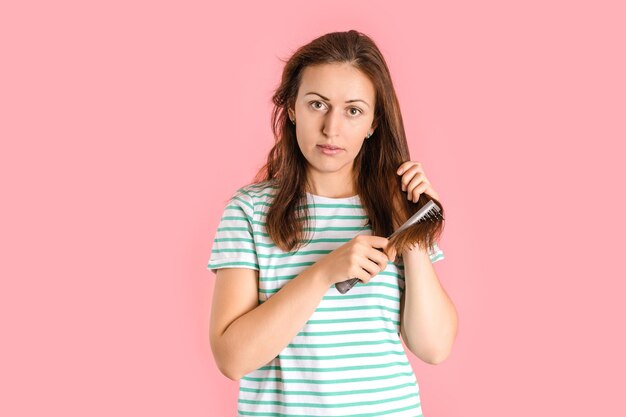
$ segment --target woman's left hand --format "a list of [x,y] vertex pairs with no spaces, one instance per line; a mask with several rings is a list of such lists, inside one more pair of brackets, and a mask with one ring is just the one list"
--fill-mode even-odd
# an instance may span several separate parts
[[438,193],[433,188],[430,182],[425,175],[422,164],[418,162],[410,161],[406,161],[400,165],[397,171],[397,175],[402,175],[402,191],[407,192],[407,199],[412,201],[417,202],[421,193],[424,193],[439,201],[440,201]]

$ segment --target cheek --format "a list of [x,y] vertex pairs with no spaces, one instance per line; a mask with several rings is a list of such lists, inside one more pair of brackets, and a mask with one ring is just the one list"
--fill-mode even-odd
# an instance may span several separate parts
[[317,142],[313,139],[306,137],[306,133],[301,133],[303,134],[297,135],[297,144],[299,148],[301,153],[307,158],[311,158],[316,156],[317,150],[316,145],[317,147]]
[[348,149],[350,150],[351,156],[356,157],[361,150],[364,144],[364,141],[362,140],[356,140],[356,141],[352,143]]

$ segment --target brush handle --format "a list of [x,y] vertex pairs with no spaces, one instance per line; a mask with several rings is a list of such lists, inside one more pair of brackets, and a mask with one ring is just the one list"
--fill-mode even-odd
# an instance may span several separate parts
[[350,290],[359,280],[358,278],[354,278],[341,282],[339,282],[335,284],[336,289],[342,294],[344,294]]

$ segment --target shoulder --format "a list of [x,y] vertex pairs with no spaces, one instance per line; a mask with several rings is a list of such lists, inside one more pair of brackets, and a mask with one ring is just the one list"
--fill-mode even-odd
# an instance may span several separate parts
[[262,211],[263,206],[269,205],[273,199],[278,189],[275,180],[265,180],[267,181],[249,184],[239,188],[232,196],[231,201],[239,205],[245,206],[246,210],[253,212]]
[[261,182],[249,184],[238,189],[237,192],[252,198],[259,198],[264,196],[264,194],[274,194],[278,187],[275,180],[267,180]]

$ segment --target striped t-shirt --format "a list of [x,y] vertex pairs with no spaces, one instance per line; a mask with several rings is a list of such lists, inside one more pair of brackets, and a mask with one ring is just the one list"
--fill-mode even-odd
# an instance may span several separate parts
[[[386,268],[365,284],[359,282],[346,294],[339,293],[334,285],[330,286],[314,313],[296,336],[272,361],[242,377],[239,382],[238,416],[422,416],[419,386],[400,339],[400,297],[404,289],[404,272],[401,258],[397,257],[395,262],[389,262]],[[305,238],[313,236],[310,242],[294,252],[285,252],[274,245],[265,228],[265,218],[277,190],[271,181],[239,188],[225,207],[213,244],[208,269],[214,272],[220,268],[251,268],[259,271],[259,303],[263,303],[285,284],[319,259],[360,234],[372,235],[372,228],[366,225],[367,217],[358,195],[345,198],[328,198],[307,193],[308,210],[311,219]],[[428,251],[432,263],[443,259],[443,253],[435,243]]]

